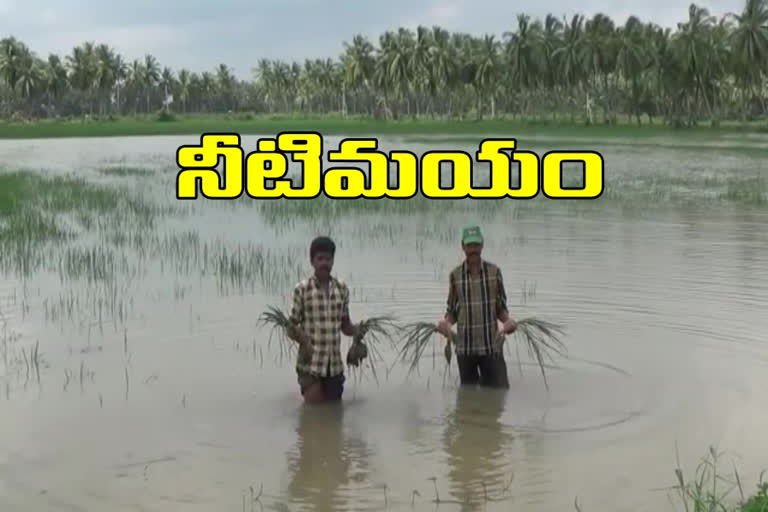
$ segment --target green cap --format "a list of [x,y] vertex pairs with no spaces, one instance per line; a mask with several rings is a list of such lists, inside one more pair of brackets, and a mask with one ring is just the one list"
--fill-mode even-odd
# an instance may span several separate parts
[[464,228],[462,234],[462,244],[483,244],[483,236],[481,230],[479,226],[470,226]]

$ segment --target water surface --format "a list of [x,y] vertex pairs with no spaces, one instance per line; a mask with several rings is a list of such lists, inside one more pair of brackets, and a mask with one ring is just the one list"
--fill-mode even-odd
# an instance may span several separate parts
[[[323,215],[270,218],[250,200],[233,203],[194,202],[130,243],[114,246],[115,232],[95,232],[46,253],[41,269],[28,277],[11,272],[0,277],[0,336],[6,357],[0,364],[0,498],[2,510],[251,510],[250,495],[259,496],[253,510],[435,510],[467,510],[464,500],[487,510],[571,510],[576,496],[583,510],[671,510],[664,487],[674,486],[675,448],[688,476],[712,443],[734,458],[748,487],[766,465],[768,417],[763,398],[768,390],[768,236],[764,209],[728,204],[692,208],[728,186],[728,177],[761,176],[763,164],[751,156],[663,148],[653,157],[638,149],[605,145],[606,175],[619,194],[582,210],[551,205],[438,207],[407,216],[385,208],[368,217],[362,209],[333,219]],[[506,393],[459,389],[455,365],[446,376],[440,346],[422,362],[419,374],[406,379],[405,367],[379,365],[379,383],[367,375],[348,375],[343,408],[303,409],[291,360],[285,360],[255,319],[268,304],[288,306],[292,284],[309,272],[308,245],[313,236],[328,229],[339,244],[335,273],[351,285],[353,319],[392,312],[403,322],[438,319],[446,302],[447,272],[462,260],[457,238],[462,225],[480,218],[487,238],[485,257],[502,268],[513,317],[535,315],[565,324],[570,357],[548,371],[549,393],[528,354],[509,343],[507,359],[512,386]],[[128,187],[151,199],[174,205],[174,149],[193,137],[126,138],[0,141],[0,159],[7,169],[34,169]],[[95,248],[114,258],[107,277],[74,279],[62,261],[76,249]],[[617,198],[630,194],[634,183],[679,189],[629,214]],[[116,164],[156,170],[150,177],[103,175],[100,168]],[[28,370],[22,359],[39,342],[40,370]],[[386,149],[403,148],[403,141],[382,141]],[[435,147],[413,143],[406,146],[418,153]],[[534,150],[556,149],[539,140]],[[394,352],[383,352],[392,365]]]

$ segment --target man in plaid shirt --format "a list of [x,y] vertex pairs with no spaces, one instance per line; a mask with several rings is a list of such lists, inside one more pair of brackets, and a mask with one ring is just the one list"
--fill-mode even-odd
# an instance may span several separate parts
[[509,388],[507,369],[502,350],[503,346],[499,341],[498,321],[503,322],[502,333],[509,334],[516,330],[516,323],[510,318],[507,308],[505,288],[499,267],[481,257],[484,240],[479,226],[471,226],[463,230],[462,245],[466,258],[462,264],[453,269],[449,275],[449,285],[446,314],[437,324],[438,331],[449,337],[452,324],[457,324],[456,357],[462,384],[479,384],[483,386]]
[[300,347],[296,365],[299,387],[306,403],[315,403],[326,400],[341,401],[345,379],[343,361],[341,355],[341,333],[351,337],[357,335],[360,327],[351,322],[349,311],[349,289],[344,282],[331,275],[336,249],[334,242],[329,237],[318,237],[312,241],[310,248],[310,260],[314,270],[314,274],[296,285],[293,294],[293,302],[290,318],[293,328],[288,333],[291,338],[298,342]]

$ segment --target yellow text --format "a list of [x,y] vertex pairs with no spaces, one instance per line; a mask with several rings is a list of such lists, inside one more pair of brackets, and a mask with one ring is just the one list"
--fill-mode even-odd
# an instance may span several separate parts
[[[419,193],[431,199],[500,199],[505,198],[532,199],[542,192],[546,197],[554,199],[595,199],[601,196],[604,188],[604,158],[597,151],[550,151],[541,160],[536,153],[516,149],[516,139],[489,138],[482,140],[474,157],[465,151],[428,151],[419,158],[411,151],[380,151],[377,138],[345,138],[340,143],[338,149],[329,151],[327,157],[332,166],[322,171],[323,139],[318,132],[281,132],[274,139],[264,138],[258,140],[256,150],[245,155],[239,134],[207,133],[200,136],[200,144],[182,146],[177,149],[177,164],[180,168],[177,178],[177,199],[197,199],[199,194],[208,199],[236,199],[244,192],[253,199],[312,199],[322,194],[333,199],[381,198],[406,199],[415,197]],[[575,162],[581,165],[583,178],[581,187],[564,187],[562,176],[564,163]],[[490,184],[482,188],[472,184],[474,159],[490,166]],[[296,187],[288,176],[289,156],[300,165],[301,186]],[[453,178],[450,188],[441,186],[441,167],[444,163],[448,167]],[[512,172],[519,174],[518,186],[512,187]],[[351,166],[336,165],[341,162],[359,164]],[[362,163],[367,164],[367,173],[358,165]],[[220,173],[216,168],[224,161]]]

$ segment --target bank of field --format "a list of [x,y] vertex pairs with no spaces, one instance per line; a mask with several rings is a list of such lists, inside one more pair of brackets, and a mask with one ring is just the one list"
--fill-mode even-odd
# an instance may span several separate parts
[[613,125],[595,124],[591,125],[563,120],[522,121],[513,119],[478,120],[434,119],[427,118],[379,121],[364,117],[343,118],[339,116],[306,117],[300,116],[258,116],[249,114],[184,116],[174,114],[167,118],[155,116],[133,117],[116,117],[111,120],[86,120],[77,118],[69,120],[34,120],[27,122],[0,121],[0,139],[46,138],[57,137],[100,137],[158,135],[198,135],[208,132],[223,132],[259,135],[273,135],[283,131],[315,131],[324,135],[371,136],[421,135],[481,138],[485,136],[526,137],[544,136],[583,137],[595,139],[626,137],[637,138],[668,136],[685,139],[705,139],[731,134],[768,133],[768,122],[737,122],[723,123],[715,128],[706,124],[682,129],[675,129],[661,122],[637,124],[628,118]]

